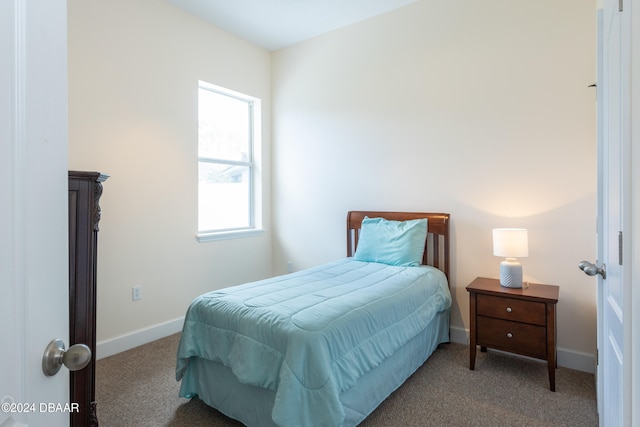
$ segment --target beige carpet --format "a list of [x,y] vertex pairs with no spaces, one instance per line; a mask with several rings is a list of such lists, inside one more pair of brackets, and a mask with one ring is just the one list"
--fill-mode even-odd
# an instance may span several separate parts
[[[478,353],[475,372],[468,369],[469,358],[468,347],[457,344],[441,345],[427,362],[362,423],[361,427],[414,426],[574,426],[586,427],[598,425],[594,378],[591,374],[560,368],[556,372],[556,392],[549,391],[546,364],[494,352]],[[97,362],[96,394],[98,419],[102,427],[163,426],[241,426],[196,399],[189,401],[178,397],[179,384],[175,380],[175,357],[179,335],[174,335],[166,338],[102,360]]]

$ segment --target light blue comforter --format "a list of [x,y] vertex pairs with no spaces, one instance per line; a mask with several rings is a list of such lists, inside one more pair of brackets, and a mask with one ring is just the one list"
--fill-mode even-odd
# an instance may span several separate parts
[[376,263],[360,262],[347,258],[338,261],[295,273],[206,293],[195,299],[187,313],[177,356],[176,379],[181,379],[192,356],[219,362],[230,368],[240,382],[273,390],[276,394],[272,417],[275,423],[281,426],[340,426],[345,415],[339,395],[354,385],[358,378],[378,365],[424,329],[439,312],[450,309],[451,299],[446,278],[442,272],[432,267],[397,267]]

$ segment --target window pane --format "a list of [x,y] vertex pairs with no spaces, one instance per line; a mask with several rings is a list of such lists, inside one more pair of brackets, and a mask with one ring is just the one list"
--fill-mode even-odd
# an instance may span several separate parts
[[199,162],[199,227],[199,231],[209,231],[242,228],[251,227],[250,216],[250,168],[245,166],[237,166],[213,163]]
[[249,157],[250,149],[250,102],[225,95],[207,89],[199,88],[199,145],[198,156],[203,157],[237,161],[252,161]]

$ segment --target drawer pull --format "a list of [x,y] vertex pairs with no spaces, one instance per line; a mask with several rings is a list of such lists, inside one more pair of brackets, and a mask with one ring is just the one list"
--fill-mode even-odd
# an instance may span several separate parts
[[506,310],[509,314],[510,313],[512,312],[512,308],[511,307],[507,307]]
[[507,333],[507,338],[512,338],[513,336],[514,335],[510,332]]

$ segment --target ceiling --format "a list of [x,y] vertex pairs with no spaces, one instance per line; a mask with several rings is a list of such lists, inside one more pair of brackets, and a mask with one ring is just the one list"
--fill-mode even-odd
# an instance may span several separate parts
[[280,49],[328,32],[413,3],[419,0],[167,0],[172,4],[213,24],[218,27],[271,51]]

